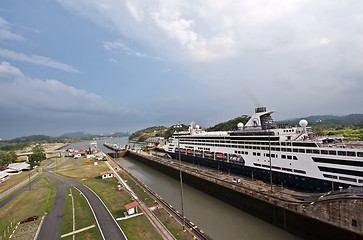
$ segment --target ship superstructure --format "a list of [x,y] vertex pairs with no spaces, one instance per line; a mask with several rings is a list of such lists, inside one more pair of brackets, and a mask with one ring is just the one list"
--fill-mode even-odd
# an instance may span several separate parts
[[246,124],[238,123],[238,130],[232,131],[206,132],[191,124],[188,131],[174,133],[165,148],[172,158],[178,159],[180,151],[181,160],[193,163],[215,168],[226,172],[243,175],[268,182],[270,178],[270,170],[273,174],[273,183],[302,190],[315,191],[327,191],[341,187],[356,186],[363,187],[363,142],[344,142],[342,136],[333,136],[315,137],[306,120],[301,120],[298,127],[278,127],[270,115],[275,111],[266,111],[266,107],[259,107]]

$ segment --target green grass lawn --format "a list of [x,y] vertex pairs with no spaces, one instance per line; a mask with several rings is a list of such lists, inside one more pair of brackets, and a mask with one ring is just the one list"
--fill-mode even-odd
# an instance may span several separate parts
[[68,168],[69,167],[76,166],[77,164],[71,161],[69,161],[69,162],[62,166],[60,169]]
[[139,198],[141,200],[149,207],[152,207],[157,205],[157,204],[153,198],[152,198],[140,187],[130,178],[124,173],[124,172],[120,171],[117,173],[119,174],[121,178],[125,180],[129,186],[135,193]]
[[134,240],[145,239],[156,240],[163,239],[161,236],[147,218],[147,217],[143,215],[139,215],[139,216],[131,218],[126,220],[118,221],[119,224],[123,230],[125,234],[129,240]]
[[60,165],[69,160],[69,158],[68,157],[64,157],[64,158],[59,159],[61,160],[57,159],[56,160],[55,159],[56,163],[50,167],[48,168],[50,169],[60,166]]
[[[100,235],[99,235],[97,227],[95,227],[90,229],[76,234],[75,237],[76,239],[87,240],[97,240],[101,239]],[[69,237],[61,238],[63,240],[71,240],[73,239],[72,236],[67,236]]]
[[42,178],[34,185],[39,186],[44,185],[55,184],[59,183],[59,181],[49,177],[44,177]]
[[[74,200],[75,214],[75,219],[76,225],[75,223],[76,230],[81,229],[87,227],[91,225],[96,225],[92,214],[86,201],[82,195],[77,190],[73,188],[67,189],[67,194],[63,214],[61,229],[61,234],[65,234],[71,232],[73,227],[72,210],[72,205],[71,198],[69,195],[71,189]],[[97,235],[96,239],[100,237],[97,229],[95,233]]]
[[94,178],[100,176],[100,172],[106,171],[109,170],[109,169],[105,163],[101,161],[98,162],[98,165],[94,165],[94,161],[88,159],[82,158],[76,160],[82,164],[78,166],[74,166],[73,168],[61,169],[57,170],[55,173],[62,176],[73,179]]
[[188,239],[193,239],[193,235],[188,232],[189,231],[183,232],[181,224],[171,216],[170,215],[167,211],[162,208],[160,208],[158,209],[153,211],[153,212],[157,218],[158,217],[161,222],[166,226],[176,239],[181,239],[179,240]]
[[24,172],[23,172],[19,174],[9,176],[4,182],[0,184],[0,193],[4,192],[9,189],[20,183],[25,180],[28,180],[29,178],[29,174],[30,172],[30,176],[34,175],[36,173],[37,169],[34,169],[29,172]]
[[118,182],[116,178],[111,178],[107,179],[91,179],[81,182],[85,185],[89,187],[96,192],[106,205],[112,214],[115,218],[124,217],[124,213],[126,210],[124,206],[125,205],[133,201],[131,196],[122,190],[118,192],[117,188]]
[[16,223],[30,216],[36,215],[40,218],[44,215],[45,212],[50,212],[55,200],[56,192],[56,187],[43,187],[45,188],[32,189],[34,190],[24,192],[0,209],[0,232],[3,232],[7,227],[9,223],[15,219]]
[[66,191],[66,195],[63,212],[62,218],[61,229],[61,235],[71,232],[72,232],[73,228],[73,222],[72,203],[71,198],[72,197],[68,196],[70,192],[70,189],[72,189],[72,194],[75,193],[76,190],[73,188],[68,188]]

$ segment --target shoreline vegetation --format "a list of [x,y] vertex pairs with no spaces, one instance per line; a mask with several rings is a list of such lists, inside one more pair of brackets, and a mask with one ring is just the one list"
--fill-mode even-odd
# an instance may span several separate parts
[[[329,116],[313,116],[305,118],[283,121],[276,121],[277,124],[281,126],[298,126],[299,120],[306,119],[316,136],[335,135],[342,135],[346,141],[363,141],[363,114],[352,114],[343,117]],[[143,129],[130,134],[129,139],[130,142],[144,142],[151,137],[163,137],[167,140],[175,130],[174,125],[169,127],[161,126],[154,126]],[[216,124],[215,126],[203,129],[206,131],[230,131],[237,130],[237,124],[241,121],[244,125],[250,118],[246,116],[241,116],[228,121]],[[189,126],[182,124],[182,128],[178,128],[178,131],[187,131]]]

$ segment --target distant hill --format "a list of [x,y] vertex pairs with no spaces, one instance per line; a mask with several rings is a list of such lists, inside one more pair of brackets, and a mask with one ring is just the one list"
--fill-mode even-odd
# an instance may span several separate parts
[[[169,127],[161,126],[155,126],[140,130],[131,134],[130,133],[129,139],[130,141],[143,142],[147,140],[148,138],[157,136],[160,137],[164,137],[165,139],[169,138],[176,129],[174,126]],[[189,126],[181,124],[182,127],[177,130],[183,131],[187,130]]]
[[206,129],[206,131],[224,131],[237,130],[237,125],[240,121],[241,122],[244,124],[246,124],[250,118],[250,117],[245,116],[241,116],[225,122],[220,123],[212,127]]
[[324,121],[335,122],[351,122],[349,123],[359,122],[363,121],[363,114],[350,114],[348,115],[343,116],[325,115],[320,115],[310,116],[303,118],[298,118],[286,120],[285,120],[281,122],[294,121],[298,121],[301,119],[305,119],[309,122],[311,123]]
[[100,135],[91,134],[86,132],[82,132],[81,131],[77,132],[73,132],[65,133],[61,135],[58,137],[56,138],[81,138],[94,137],[98,136],[97,137]]
[[33,141],[39,141],[51,139],[52,137],[44,135],[30,135],[32,136],[28,136],[16,138],[8,141],[6,142],[13,143],[19,143]]
[[112,137],[119,136],[128,136],[131,134],[128,132],[116,132],[111,134]]

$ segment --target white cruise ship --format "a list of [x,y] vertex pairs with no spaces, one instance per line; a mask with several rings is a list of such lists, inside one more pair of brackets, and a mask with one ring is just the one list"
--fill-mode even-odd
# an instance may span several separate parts
[[327,191],[341,187],[345,188],[350,186],[363,187],[363,142],[344,142],[341,137],[334,136],[314,137],[313,133],[306,120],[301,120],[298,127],[279,128],[270,115],[275,111],[266,111],[266,107],[259,107],[246,124],[239,123],[236,131],[205,132],[201,130],[198,125],[191,124],[188,131],[174,133],[165,148],[172,158],[179,159],[179,151],[182,161],[188,162],[218,169],[230,173],[243,175],[268,182],[270,181],[270,172],[271,170],[273,183],[297,189],[311,191]]

